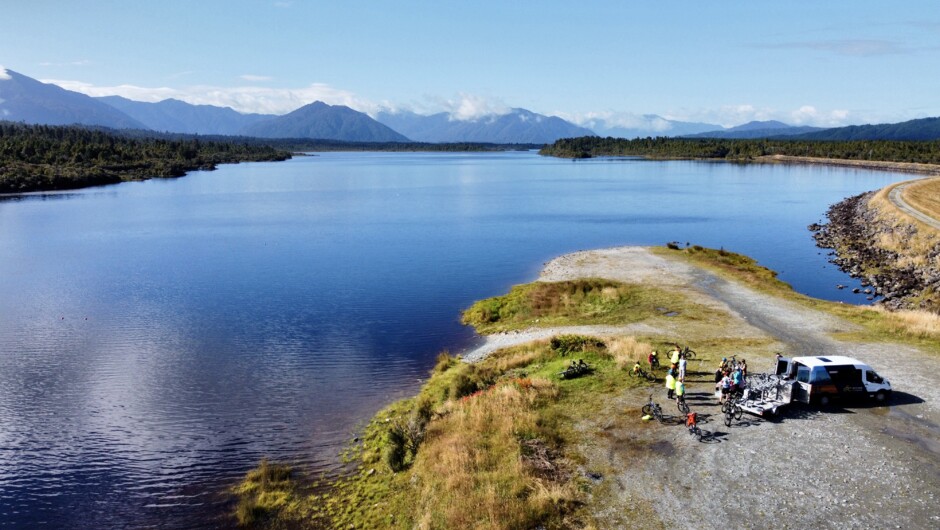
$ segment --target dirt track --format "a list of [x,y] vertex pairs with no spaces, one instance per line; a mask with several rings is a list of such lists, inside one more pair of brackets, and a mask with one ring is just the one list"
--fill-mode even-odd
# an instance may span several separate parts
[[[693,409],[707,418],[702,427],[712,435],[698,444],[681,425],[643,423],[638,410],[651,392],[667,413],[676,411],[659,386],[618,397],[601,417],[588,419],[579,426],[592,442],[581,449],[588,459],[582,470],[595,484],[593,502],[603,528],[639,527],[658,528],[940,528],[940,431],[936,391],[940,378],[940,360],[909,347],[889,344],[858,344],[836,341],[830,333],[852,329],[853,324],[743,287],[681,262],[661,258],[637,247],[574,253],[548,263],[540,279],[551,280],[592,276],[656,284],[684,290],[699,301],[723,308],[734,316],[732,326],[648,329],[641,326],[596,329],[602,334],[634,334],[667,333],[695,348],[695,341],[720,336],[767,336],[778,341],[771,350],[792,354],[841,353],[867,362],[892,382],[896,393],[890,407],[833,408],[823,411],[794,407],[773,422],[747,416],[729,428],[722,423],[712,394],[711,373],[719,358],[690,362],[689,401]],[[485,354],[486,349],[532,339],[540,330],[493,337],[477,354]],[[727,352],[747,355],[752,372],[771,368],[771,351],[756,352]],[[578,333],[591,332],[591,327],[579,327]]]

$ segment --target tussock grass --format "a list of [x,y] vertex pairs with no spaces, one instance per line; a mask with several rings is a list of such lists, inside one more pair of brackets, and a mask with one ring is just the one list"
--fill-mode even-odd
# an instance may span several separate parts
[[[603,341],[590,337],[580,337],[576,342],[591,345],[582,351],[563,353],[549,339],[498,350],[479,363],[468,364],[448,355],[441,355],[417,397],[394,403],[376,415],[364,429],[360,442],[351,447],[347,456],[353,471],[320,494],[304,496],[295,489],[283,501],[277,520],[316,527],[430,529],[471,528],[490,529],[541,528],[591,528],[591,515],[584,507],[588,499],[576,465],[583,460],[576,450],[588,434],[576,428],[576,424],[606,407],[610,399],[629,388],[650,386],[645,380],[627,377],[618,359],[643,352],[644,358],[651,342],[633,337],[618,337]],[[385,458],[393,441],[388,434],[404,421],[425,414],[427,419],[422,438],[413,454],[409,453],[396,471]],[[576,379],[561,379],[558,374],[574,358],[583,358],[594,370]],[[474,383],[463,389],[466,379]]]
[[[899,254],[898,268],[909,265],[922,266],[927,265],[927,257],[940,242],[940,234],[937,230],[902,212],[887,198],[896,184],[882,189],[871,198],[868,205],[871,209],[875,210],[878,221],[885,227],[875,244],[879,247]],[[932,212],[935,217],[939,215],[932,205],[934,201],[940,203],[940,199],[934,197],[929,200],[923,198],[918,203],[912,202],[911,197],[923,197],[925,191],[940,193],[940,179],[932,179],[923,183],[911,183],[904,191],[904,197],[911,205],[928,212]]]
[[655,287],[629,284],[603,279],[582,279],[562,282],[538,282],[514,286],[508,294],[479,301],[463,312],[462,322],[475,328],[478,333],[489,334],[533,327],[544,327],[574,325],[611,325],[631,323],[658,317],[669,311],[675,312],[678,319],[705,319],[716,317],[715,311],[709,308],[692,304],[678,294]]
[[940,219],[940,178],[934,178],[932,179],[925,179],[911,184],[903,190],[903,194],[904,200],[913,207],[930,216],[936,219]]
[[909,334],[919,338],[940,341],[940,314],[933,313],[925,310],[908,310],[890,311],[878,305],[870,309],[880,314],[887,332],[898,335]]
[[239,525],[250,526],[273,518],[281,513],[288,512],[291,505],[296,503],[295,491],[297,486],[292,477],[292,471],[290,467],[278,464],[271,464],[265,458],[257,468],[249,472],[241,483],[235,487],[233,491],[239,498],[236,508],[236,517]]
[[608,354],[611,356],[614,362],[619,369],[624,370],[632,368],[635,361],[640,361],[645,367],[647,355],[654,349],[653,345],[630,336],[628,337],[616,337],[608,340],[606,345]]

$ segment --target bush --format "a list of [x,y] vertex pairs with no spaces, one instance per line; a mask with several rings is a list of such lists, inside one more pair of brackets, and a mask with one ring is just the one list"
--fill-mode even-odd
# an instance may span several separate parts
[[560,355],[565,355],[578,352],[593,351],[604,348],[605,346],[604,342],[596,338],[579,335],[560,335],[552,338],[550,344],[553,351]]

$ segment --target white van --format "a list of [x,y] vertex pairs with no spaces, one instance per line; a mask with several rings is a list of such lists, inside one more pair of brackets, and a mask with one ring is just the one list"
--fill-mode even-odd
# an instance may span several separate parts
[[892,389],[890,382],[877,374],[871,367],[855,359],[842,356],[806,356],[789,359],[779,358],[776,373],[790,381],[795,381],[791,400],[811,404],[827,405],[835,399],[871,398],[880,403],[888,402]]

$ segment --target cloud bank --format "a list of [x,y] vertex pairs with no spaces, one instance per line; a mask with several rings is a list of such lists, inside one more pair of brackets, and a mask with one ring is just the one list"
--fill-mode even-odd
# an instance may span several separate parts
[[243,113],[285,114],[317,100],[332,105],[344,105],[363,112],[376,112],[378,105],[358,97],[351,92],[334,88],[326,84],[316,83],[300,88],[278,88],[251,86],[225,87],[197,85],[181,88],[159,87],[141,87],[133,85],[97,86],[79,81],[46,79],[41,81],[55,84],[63,88],[95,97],[115,95],[138,101],[156,102],[171,98],[180,100],[193,104],[201,104],[232,108]]
[[3,65],[0,65],[0,80],[9,80],[13,78],[7,73],[7,71]]

